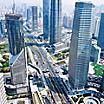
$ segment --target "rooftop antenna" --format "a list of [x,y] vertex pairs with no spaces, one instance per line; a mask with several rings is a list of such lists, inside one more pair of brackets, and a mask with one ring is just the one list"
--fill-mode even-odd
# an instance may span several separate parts
[[15,1],[13,0],[12,12],[14,15],[15,7]]

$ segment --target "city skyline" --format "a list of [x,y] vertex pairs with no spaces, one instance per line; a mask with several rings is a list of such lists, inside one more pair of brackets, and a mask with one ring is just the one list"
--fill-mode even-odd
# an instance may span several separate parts
[[0,5],[0,93],[0,104],[104,104],[104,57],[102,57],[102,53],[104,56],[104,27],[104,4],[103,0],[89,0],[93,2],[89,2],[88,0],[20,0],[1,0]]

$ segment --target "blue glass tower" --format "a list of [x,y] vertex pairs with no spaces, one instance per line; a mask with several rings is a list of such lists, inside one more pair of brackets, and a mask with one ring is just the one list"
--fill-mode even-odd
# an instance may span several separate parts
[[8,37],[9,45],[9,50],[11,54],[15,56],[15,55],[19,54],[24,46],[24,42],[23,31],[23,23],[22,16],[21,15],[11,14],[6,14],[5,17],[6,21],[6,25]]
[[52,45],[57,42],[60,42],[61,34],[61,17],[62,13],[61,15],[62,11],[62,1],[60,0],[51,0],[51,4],[50,17],[50,45]]
[[32,30],[33,32],[38,30],[38,10],[37,6],[32,6]]
[[71,83],[73,89],[80,89],[84,87],[87,81],[87,78],[89,66],[90,57],[91,43],[91,38],[93,31],[93,21],[94,9],[94,5],[92,3],[80,2],[76,2],[75,7],[74,18],[73,22],[72,35],[70,47],[69,64],[69,79]]
[[51,4],[51,0],[43,0],[43,29],[44,39],[48,40],[49,34],[49,29],[50,15],[50,10]]
[[[101,51],[104,51],[104,17],[104,13],[101,13],[100,25],[99,30],[98,40],[97,44],[101,49]],[[104,52],[101,54],[101,57],[104,57]]]

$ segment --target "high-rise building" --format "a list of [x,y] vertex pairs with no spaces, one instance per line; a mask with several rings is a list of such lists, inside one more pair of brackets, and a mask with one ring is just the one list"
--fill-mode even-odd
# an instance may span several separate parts
[[0,19],[0,37],[3,37],[5,34],[5,21],[2,17],[2,19]]
[[6,25],[8,37],[9,45],[9,50],[12,56],[13,54],[14,56],[20,53],[22,49],[24,46],[23,30],[23,23],[22,16],[21,15],[13,14],[6,14],[5,17],[6,21]]
[[8,104],[7,101],[6,92],[5,91],[4,82],[3,75],[4,74],[0,73],[0,104]]
[[103,57],[104,59],[104,13],[101,13],[100,25],[99,30],[98,40],[97,44],[100,48],[101,46],[101,52],[102,50],[101,57]]
[[50,29],[49,27],[50,35],[50,45],[53,45],[55,43],[60,42],[61,38],[61,23],[62,9],[62,1],[60,0],[51,0],[51,4],[50,17]]
[[66,15],[64,15],[63,18],[63,27],[66,28],[71,28],[71,23],[72,25],[71,21],[72,22],[70,17],[69,17]]
[[10,67],[11,70],[12,80],[13,85],[21,84],[25,84],[26,82],[27,75],[26,64],[26,58],[25,60],[26,56],[25,58],[25,53],[24,49],[23,49],[16,58],[13,63]]
[[94,6],[92,3],[82,2],[76,2],[75,7],[74,16],[72,32],[71,42],[70,47],[69,64],[69,80],[73,89],[80,89],[84,87],[86,85],[88,72],[89,66],[90,57],[91,43],[92,29],[93,22]]
[[98,38],[99,31],[100,23],[100,18],[98,17],[96,17],[95,22],[95,26],[94,33],[94,37]]
[[43,29],[44,39],[48,40],[49,36],[49,32],[50,18],[50,10],[51,4],[51,0],[43,0]]
[[24,45],[23,29],[23,23],[22,16],[17,14],[6,14],[5,19],[6,17],[6,24],[8,37],[9,43],[9,49],[11,54],[10,55],[10,61],[9,59],[11,74],[12,79],[12,83],[15,87],[16,85],[17,91],[18,89],[17,93],[21,93],[20,92],[19,90],[22,89],[21,92],[25,92],[24,93],[28,90],[26,90],[27,88],[27,69],[26,65],[27,67],[26,59],[27,61]]
[[99,65],[100,59],[101,48],[100,47],[96,45],[92,45],[91,48],[90,61],[96,63],[98,63]]
[[33,32],[38,30],[38,10],[37,6],[33,6],[31,7],[32,9],[32,30]]
[[31,9],[29,7],[27,10],[27,21],[29,21],[31,17]]

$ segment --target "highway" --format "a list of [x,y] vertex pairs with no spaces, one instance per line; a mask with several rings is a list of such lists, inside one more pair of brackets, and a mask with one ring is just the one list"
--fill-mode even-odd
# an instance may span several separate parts
[[[57,75],[59,74],[55,72],[56,70],[54,65],[52,64],[54,64],[52,60],[50,60],[51,58],[47,53],[45,49],[41,47],[33,46],[30,47],[30,48],[33,54],[34,54],[33,56],[38,62],[38,66],[40,69],[40,73],[42,77],[44,84],[46,87],[46,88],[48,95],[48,99],[50,100],[51,104],[73,104],[70,99],[68,95],[68,91],[69,91],[67,87],[65,85],[63,81],[61,80],[59,75]],[[47,70],[50,72],[46,73],[45,74],[45,69],[47,72]]]

